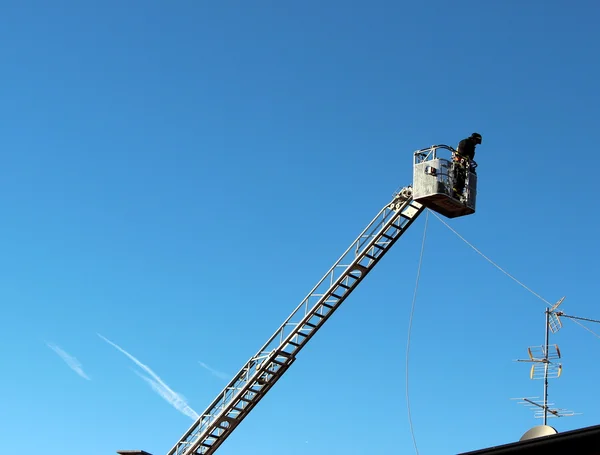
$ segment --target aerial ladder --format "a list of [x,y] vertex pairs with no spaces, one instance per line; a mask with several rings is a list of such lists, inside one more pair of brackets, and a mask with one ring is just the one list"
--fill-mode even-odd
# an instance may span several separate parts
[[[428,208],[450,218],[468,215],[475,212],[476,184],[475,163],[467,170],[464,192],[458,195],[453,192],[454,173],[460,171],[454,168],[452,158],[456,152],[452,147],[445,145],[437,145],[414,152],[413,173],[413,184],[403,188],[395,193],[391,201],[387,203],[268,340],[246,363],[172,448],[167,455],[212,455],[290,367],[302,349],[424,210]],[[128,451],[117,453],[134,453]]]

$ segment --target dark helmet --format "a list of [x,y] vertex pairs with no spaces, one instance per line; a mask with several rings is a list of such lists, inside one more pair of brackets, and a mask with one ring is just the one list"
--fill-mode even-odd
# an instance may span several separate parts
[[482,136],[478,133],[473,133],[471,136],[475,141],[476,144],[481,144],[482,142]]

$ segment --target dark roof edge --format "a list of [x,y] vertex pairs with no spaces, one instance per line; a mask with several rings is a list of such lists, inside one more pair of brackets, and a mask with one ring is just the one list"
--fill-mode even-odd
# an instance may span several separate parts
[[498,455],[529,451],[530,450],[543,450],[551,447],[555,449],[559,446],[568,446],[572,449],[580,445],[583,449],[589,439],[600,440],[600,425],[587,427],[570,431],[512,443],[458,454],[459,455],[468,455],[491,454]]

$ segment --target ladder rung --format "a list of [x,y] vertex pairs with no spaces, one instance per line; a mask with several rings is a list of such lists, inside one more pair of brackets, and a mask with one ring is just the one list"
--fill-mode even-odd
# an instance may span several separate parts
[[350,289],[350,285],[349,287],[348,285],[341,283],[340,282],[338,286],[342,287],[346,289]]
[[331,293],[331,296],[337,298],[337,299],[341,299],[343,297],[341,296],[340,296],[334,293]]
[[394,239],[393,237],[388,235],[384,233],[381,234],[381,235],[389,240],[393,240]]
[[[289,358],[294,354],[286,351],[282,351],[280,352],[284,352],[287,357]],[[302,345],[296,344],[295,348],[298,348]],[[275,370],[275,371],[272,372],[275,373],[279,370]],[[282,366],[282,364],[279,364],[279,366]]]
[[303,325],[313,328],[316,328],[317,326],[311,323],[307,322]]

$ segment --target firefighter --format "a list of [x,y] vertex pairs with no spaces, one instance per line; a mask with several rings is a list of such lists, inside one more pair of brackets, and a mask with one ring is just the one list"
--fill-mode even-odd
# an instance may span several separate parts
[[453,153],[453,173],[454,179],[453,196],[456,198],[461,199],[464,189],[467,172],[475,172],[475,166],[473,162],[475,154],[475,150],[476,146],[482,143],[482,136],[478,133],[473,133],[471,136],[460,141],[457,148],[456,153]]
[[468,159],[470,161],[474,160],[476,145],[482,144],[482,136],[478,133],[473,133],[471,136],[460,141],[457,148],[457,154]]

